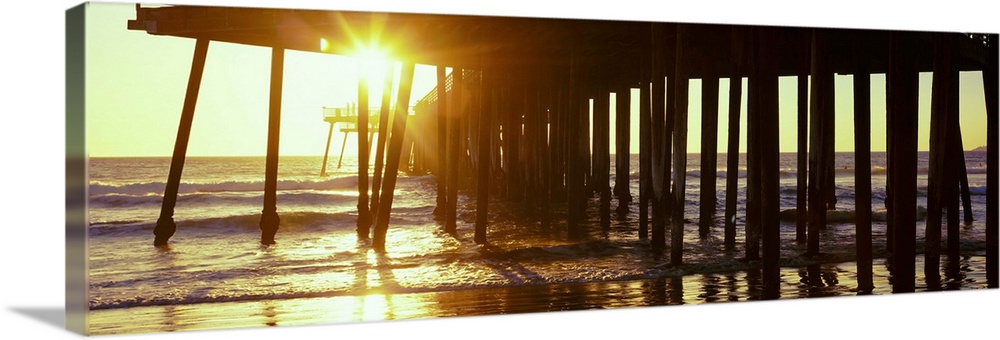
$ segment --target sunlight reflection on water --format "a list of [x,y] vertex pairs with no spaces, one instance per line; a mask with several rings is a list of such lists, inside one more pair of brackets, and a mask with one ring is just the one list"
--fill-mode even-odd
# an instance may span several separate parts
[[[759,271],[699,274],[658,279],[558,284],[538,284],[504,287],[401,293],[386,285],[399,273],[395,270],[365,269],[361,279],[368,289],[365,295],[321,297],[171,306],[153,306],[91,311],[91,328],[95,334],[133,333],[260,326],[281,326],[457,316],[464,316],[633,307],[762,300],[762,283]],[[854,263],[812,265],[800,268],[781,268],[781,299],[857,294],[855,285],[856,267]],[[918,278],[918,290],[958,289],[962,283],[967,285],[986,280],[981,256],[965,256],[955,263],[942,265],[958,268],[960,272],[948,274],[936,288],[925,279]],[[885,260],[875,260],[875,294],[886,294],[891,292]]]

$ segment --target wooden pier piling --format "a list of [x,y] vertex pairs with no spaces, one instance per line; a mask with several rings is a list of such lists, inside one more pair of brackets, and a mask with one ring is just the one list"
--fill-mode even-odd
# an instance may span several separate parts
[[276,198],[277,182],[280,123],[284,58],[284,47],[273,47],[272,50],[268,124],[267,143],[267,150],[265,164],[264,201],[261,219],[259,224],[261,231],[261,244],[270,245],[275,243],[274,237],[279,227],[280,221],[276,209]]
[[342,166],[343,155],[346,148],[346,144],[349,136],[349,134],[347,131],[343,131],[344,133],[344,137],[341,144],[340,156],[338,159],[337,169],[339,170]]
[[[866,69],[867,60],[854,45],[855,71],[853,77],[855,161],[855,200],[856,222],[855,239],[857,263],[857,272],[858,292],[864,294],[870,293],[874,289],[873,282],[873,269],[871,207],[872,194],[871,183],[871,94],[870,75]],[[805,182],[799,182],[799,190],[803,189]],[[805,79],[800,78],[800,90]],[[806,202],[800,201],[798,205],[802,206]],[[800,117],[804,116],[800,106]],[[800,143],[804,138],[800,135]],[[804,101],[800,95],[800,102]],[[802,157],[800,153],[800,162]]]
[[553,70],[549,76],[549,80],[547,97],[547,118],[548,126],[547,143],[548,161],[546,165],[549,207],[547,208],[550,212],[547,216],[551,226],[552,213],[551,215],[552,205],[563,202],[564,194],[564,144],[565,144],[563,111],[565,107],[564,101],[565,89],[563,82],[564,78],[563,70],[553,66]]
[[537,73],[535,78],[524,79],[522,97],[523,132],[522,139],[522,161],[524,201],[523,208],[526,216],[534,220],[543,213],[540,208],[541,204],[541,192],[543,188],[540,184],[539,171],[539,152],[540,116]]
[[546,69],[541,69],[539,73],[539,83],[537,87],[537,113],[536,154],[536,167],[535,172],[538,179],[537,187],[540,202],[538,218],[542,226],[546,228],[551,227],[552,217],[552,198],[554,194],[552,167],[554,157],[552,143],[548,140],[552,137],[553,122],[551,118],[554,105],[554,97],[552,92],[557,86],[554,81],[554,73]]
[[743,83],[742,71],[746,68],[744,57],[746,44],[746,30],[735,26],[732,30],[732,52],[734,59],[734,68],[736,75],[729,77],[729,92],[727,156],[726,197],[724,236],[724,246],[727,251],[735,250],[736,234],[736,221],[738,194],[737,186],[739,178],[740,117],[741,115]]
[[567,235],[569,239],[577,239],[583,235],[581,221],[585,212],[584,183],[585,169],[580,165],[585,162],[580,151],[580,145],[583,139],[582,121],[585,114],[582,97],[579,93],[579,87],[577,83],[580,78],[579,74],[582,67],[578,65],[575,56],[571,56],[567,101],[567,118],[566,133],[568,149],[566,153],[567,159],[566,171],[567,199]]
[[539,218],[542,226],[546,228],[550,227],[552,222],[552,210],[554,191],[553,181],[555,176],[552,172],[554,155],[551,140],[554,123],[552,117],[555,104],[554,90],[557,86],[554,80],[554,73],[549,70],[545,70],[541,72],[538,97],[538,126],[537,143],[537,172],[539,180],[539,188],[541,204]]
[[777,299],[780,295],[780,269],[779,265],[780,251],[780,178],[778,104],[778,75],[775,60],[775,35],[772,28],[754,29],[756,41],[753,53],[757,54],[752,58],[755,62],[750,69],[750,78],[755,95],[752,101],[757,111],[755,120],[747,122],[758,126],[754,130],[767,138],[757,138],[758,166],[748,170],[760,173],[760,185],[761,235],[763,299]]
[[446,67],[442,65],[436,66],[437,96],[437,108],[436,112],[437,118],[438,146],[438,172],[435,174],[437,187],[436,206],[434,212],[435,216],[440,217],[446,213],[448,205],[447,187],[448,181],[448,163],[447,159],[448,151],[448,106],[448,94],[446,80]]
[[894,235],[892,262],[893,292],[913,292],[915,284],[915,240],[916,218],[917,118],[918,96],[918,75],[912,60],[916,55],[915,42],[918,38],[911,32],[899,33],[893,32],[890,37],[889,48],[889,67],[887,75],[887,115],[892,116],[890,141],[892,160],[890,164],[893,181],[892,215],[894,222]]
[[[759,140],[760,135],[757,130],[760,125],[750,123],[759,119],[759,107],[757,102],[759,86],[755,85],[755,80],[748,76],[747,103],[747,134],[746,141],[747,145],[746,160],[747,168],[746,185],[745,252],[745,261],[756,261],[761,259],[761,225],[762,221],[761,210],[761,184],[760,171],[753,171],[760,167],[760,154]],[[748,72],[755,59],[756,42],[752,42],[752,30],[748,29],[747,37],[749,42],[747,48],[748,60]]]
[[[379,131],[376,146],[375,166],[373,175],[371,199],[369,211],[369,216],[377,216],[377,211],[380,205],[381,188],[385,159],[385,151],[389,134],[390,124],[390,108],[394,65],[390,61],[386,66],[385,76],[384,76],[378,129]],[[370,223],[374,224],[374,219],[370,219]]]
[[742,77],[730,77],[729,108],[729,115],[727,157],[726,200],[724,235],[724,245],[726,250],[731,250],[735,249],[736,228],[737,196],[738,191],[737,187],[739,176],[739,165],[740,123],[740,117],[742,90]]
[[610,228],[610,219],[611,189],[609,186],[610,180],[610,154],[609,150],[610,136],[610,95],[603,86],[595,95],[593,113],[594,135],[594,139],[593,159],[595,160],[593,168],[593,174],[594,182],[591,188],[597,192],[600,198],[599,210],[601,227],[604,229]]
[[[672,217],[670,211],[673,211],[674,199],[672,192],[673,169],[672,165],[674,148],[673,137],[675,130],[675,124],[678,98],[676,94],[674,79],[680,77],[677,73],[677,65],[680,55],[676,46],[673,54],[663,50],[662,55],[664,60],[658,80],[661,85],[661,95],[662,108],[658,109],[654,100],[654,114],[663,115],[663,132],[660,137],[662,141],[662,159],[663,187],[664,199],[660,202],[662,209],[667,212],[662,216],[665,225]],[[675,35],[681,25],[677,25],[674,29],[673,35]],[[685,101],[685,108],[688,102]]]
[[478,158],[477,203],[476,220],[474,228],[474,242],[478,244],[485,244],[487,241],[487,234],[489,203],[490,181],[490,142],[492,132],[490,118],[492,114],[492,92],[493,88],[492,83],[487,83],[486,73],[484,71],[481,75],[480,98],[482,98],[479,106],[474,108],[477,112],[479,116],[478,125]]
[[[576,102],[578,113],[576,117],[577,121],[578,136],[576,148],[578,155],[578,161],[575,163],[581,172],[579,194],[575,199],[578,200],[579,214],[585,214],[589,200],[593,195],[592,183],[593,184],[591,161],[592,161],[590,126],[591,109],[590,100],[590,95],[587,91],[586,86],[581,85],[576,87]],[[588,84],[592,81],[587,73],[579,72],[578,78],[582,84]]]
[[647,82],[641,82],[639,89],[639,123],[640,157],[639,220],[639,239],[647,239],[649,232],[649,208],[651,204],[651,199],[653,187],[652,160],[653,147],[652,146],[653,141],[651,123],[651,85]]
[[369,152],[368,132],[369,104],[368,84],[365,75],[358,76],[358,98],[357,143],[358,147],[357,151],[358,157],[357,163],[358,169],[358,191],[359,195],[357,208],[358,210],[358,216],[356,225],[357,229],[357,233],[360,239],[366,239],[370,233],[370,228],[371,224],[369,210],[369,187],[368,174]]
[[506,100],[506,106],[505,115],[507,120],[503,128],[504,140],[507,141],[507,148],[504,149],[505,154],[509,154],[507,158],[507,165],[508,199],[519,202],[523,200],[523,192],[521,150],[521,140],[523,125],[522,115],[523,111],[522,105],[518,105],[517,97],[523,99],[517,79],[510,79]]
[[[957,79],[958,73],[952,69],[952,53],[954,48],[948,36],[938,36],[934,42],[934,63],[931,106],[927,203],[927,216],[925,234],[925,249],[924,276],[931,280],[937,280],[940,276],[940,247],[942,236],[942,218],[941,214],[944,203],[943,197],[948,197],[949,190],[945,186],[956,187],[957,181],[952,181],[957,177],[949,176],[947,161],[951,139],[949,135],[951,129],[950,120],[958,117],[953,116],[950,109],[952,98],[951,93],[953,88],[958,88]],[[955,235],[949,234],[949,244]]]
[[[958,184],[958,171],[953,167],[946,166],[941,181],[943,187],[941,191],[941,203],[940,208],[947,209],[946,221],[946,228],[948,232],[948,236],[946,248],[948,255],[952,257],[957,257],[960,247],[958,232],[961,221],[961,213],[960,188]],[[951,152],[954,150],[953,145],[950,150],[944,155],[946,164],[954,164],[955,155]],[[938,240],[940,243],[940,236]]]
[[462,124],[464,112],[463,101],[464,70],[460,68],[453,68],[452,75],[452,109],[448,113],[448,122],[447,179],[447,193],[444,232],[454,235],[457,231],[457,201],[460,169],[463,157],[462,152]]
[[391,137],[389,141],[384,179],[381,191],[380,205],[377,212],[372,248],[378,252],[384,252],[387,233],[390,219],[396,181],[398,174],[408,113],[408,106],[414,73],[414,63],[403,63],[400,76],[400,83],[396,101],[395,116],[392,123]]
[[327,176],[326,173],[328,158],[329,150],[332,139],[332,134],[336,123],[332,122],[329,122],[329,127],[327,140],[323,157],[321,168],[320,176],[323,177]]
[[799,54],[799,72],[797,76],[797,128],[796,197],[796,242],[801,243],[807,242],[808,212],[808,176],[809,153],[808,149],[809,119],[809,77],[811,65],[811,48],[805,47]]
[[185,161],[195,107],[197,102],[209,44],[209,39],[198,39],[196,43],[184,101],[170,166],[167,182],[161,206],[159,217],[154,228],[154,246],[166,246],[170,237],[176,232],[176,225],[173,219],[173,215],[176,204],[180,181]]
[[827,152],[827,144],[832,140],[826,136],[833,133],[831,127],[834,120],[834,83],[833,72],[830,68],[828,38],[829,33],[821,29],[814,29],[813,34],[813,39],[811,75],[810,116],[809,122],[810,128],[808,203],[808,217],[809,221],[807,247],[807,255],[818,255],[820,251],[820,245],[819,232],[826,227],[826,217],[828,192],[832,190],[828,172],[833,169],[829,166],[833,161],[832,154]]
[[672,129],[674,150],[673,157],[673,196],[671,210],[671,265],[678,266],[682,264],[684,240],[684,212],[686,197],[686,185],[688,102],[689,79],[687,75],[685,49],[687,42],[687,28],[683,25],[677,25],[677,46],[675,50],[676,58],[676,70],[671,82],[673,89],[675,109]]
[[[951,125],[954,133],[953,142],[955,150],[955,155],[959,173],[958,176],[961,192],[961,196],[963,204],[964,218],[965,225],[972,225],[974,221],[974,217],[972,209],[971,195],[969,187],[967,168],[961,130],[960,125],[956,123]],[[952,109],[957,120],[958,105],[954,104]],[[952,95],[957,102],[958,93],[956,89]],[[954,81],[957,83],[957,79]]]
[[652,207],[651,247],[655,249],[663,249],[666,245],[666,219],[671,214],[667,211],[669,196],[669,187],[670,179],[667,171],[670,145],[666,143],[670,138],[670,133],[666,126],[665,117],[665,82],[664,77],[666,65],[664,65],[666,32],[663,24],[651,24],[651,68],[650,72],[651,92],[651,109],[650,113],[651,121],[652,153],[651,157],[652,193],[651,201]]
[[630,132],[631,120],[631,89],[628,85],[619,88],[616,94],[616,157],[615,180],[614,192],[617,199],[617,213],[621,216],[628,213],[629,204],[632,200],[629,184],[630,180],[630,144],[631,136]]
[[699,220],[699,235],[703,238],[708,237],[710,229],[714,224],[714,217],[716,210],[717,198],[716,194],[717,170],[718,117],[719,91],[719,78],[704,77],[701,83],[702,102],[701,139],[701,162]]

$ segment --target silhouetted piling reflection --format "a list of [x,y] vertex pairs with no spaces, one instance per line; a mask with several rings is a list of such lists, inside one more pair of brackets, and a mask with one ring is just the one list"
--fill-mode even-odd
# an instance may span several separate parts
[[721,287],[719,283],[720,279],[717,275],[703,275],[701,280],[702,288],[702,293],[698,295],[698,297],[705,300],[705,302],[716,302],[720,300],[719,296],[720,294]]
[[[201,309],[190,306],[154,306],[93,311],[95,334],[115,333],[114,319],[125,317],[148,325],[140,331],[171,331],[212,328],[222,326],[212,320],[221,312],[235,318],[245,313],[263,325],[296,325],[317,323],[402,319],[451,316],[464,316],[657,306],[707,303],[725,301],[751,301],[764,299],[762,277],[759,269],[719,274],[715,273],[672,276],[655,279],[578,283],[533,283],[504,287],[437,291],[413,291],[390,283],[399,279],[385,260],[374,257],[371,264],[357,264],[357,280],[378,284],[378,288],[370,289],[367,295],[322,297],[252,302],[256,307],[248,309],[245,302],[225,302],[213,304],[213,309]],[[853,263],[842,264],[819,264],[781,270],[781,299],[852,295],[856,288],[853,281],[844,279],[856,274],[852,269]],[[986,280],[982,258],[974,261],[968,256],[956,260],[948,259],[941,289],[951,290]],[[874,273],[876,294],[885,294],[889,288],[887,273],[879,265]],[[511,276],[533,275],[522,268],[510,271]],[[934,290],[929,286],[917,285],[918,290]],[[918,282],[927,283],[921,276]]]

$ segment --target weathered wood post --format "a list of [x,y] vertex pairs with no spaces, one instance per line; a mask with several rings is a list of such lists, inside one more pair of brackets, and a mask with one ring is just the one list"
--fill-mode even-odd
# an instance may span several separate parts
[[349,135],[349,131],[343,128],[342,129],[343,134],[344,132],[344,137],[342,141],[341,148],[339,155],[337,167],[338,171],[342,166],[343,155],[346,147],[346,143],[348,139]]
[[267,150],[265,162],[265,174],[263,206],[261,219],[259,224],[261,231],[261,244],[270,245],[275,243],[274,238],[280,223],[276,208],[276,199],[280,122],[284,55],[284,47],[273,47],[271,61],[271,76],[269,98],[269,112],[267,142]]
[[[960,196],[960,188],[958,182],[958,171],[953,167],[945,166],[941,180],[943,187],[941,191],[941,208],[947,209],[946,222],[948,234],[947,245],[947,252],[949,257],[956,258],[960,255],[960,246],[958,234],[959,226],[961,222],[960,209],[961,205]],[[945,164],[951,164],[955,163],[954,145],[948,145],[946,153],[943,157]],[[953,133],[952,127],[948,125],[949,134]],[[947,137],[950,139],[954,137]]]
[[650,72],[651,92],[651,123],[652,153],[651,157],[652,179],[652,227],[651,246],[655,249],[663,249],[666,244],[666,220],[668,215],[666,202],[669,194],[669,176],[666,176],[665,168],[668,166],[669,148],[665,143],[669,138],[669,132],[666,128],[664,117],[665,107],[665,86],[664,77],[665,41],[666,37],[664,24],[654,23],[651,26],[651,68]]
[[681,24],[677,26],[677,46],[675,50],[676,58],[676,70],[672,81],[675,107],[673,123],[673,143],[675,148],[673,166],[673,199],[671,220],[672,224],[671,233],[671,265],[678,266],[682,264],[683,252],[684,217],[687,152],[688,94],[689,81],[687,73],[687,57],[684,50],[689,39],[686,26]]
[[459,174],[461,165],[463,158],[463,146],[461,133],[463,117],[465,113],[463,102],[464,90],[464,70],[457,67],[452,70],[452,106],[454,110],[449,112],[448,137],[449,135],[448,152],[447,197],[446,201],[447,207],[445,214],[445,221],[444,232],[454,235],[457,231],[457,197],[459,181]]
[[729,117],[727,149],[726,204],[724,235],[725,250],[731,250],[735,248],[736,227],[737,195],[737,187],[739,176],[739,158],[740,124],[742,88],[742,76],[732,76],[730,80],[729,105]]
[[811,88],[809,120],[810,129],[808,201],[808,213],[809,224],[808,229],[807,256],[819,255],[820,251],[819,231],[826,227],[827,199],[827,193],[833,189],[829,187],[828,172],[832,169],[827,165],[833,162],[832,155],[827,152],[828,148],[826,144],[831,140],[826,135],[833,132],[830,128],[834,119],[834,79],[829,58],[830,49],[828,40],[830,32],[823,29],[814,29],[812,43]]
[[541,198],[538,174],[538,144],[539,124],[538,93],[537,74],[529,79],[522,77],[523,84],[521,96],[522,110],[524,123],[522,145],[522,164],[524,184],[523,189],[525,194],[523,207],[526,215],[534,219],[539,215]]
[[568,209],[567,224],[567,235],[569,239],[579,238],[582,234],[581,220],[585,211],[584,191],[583,184],[585,173],[580,164],[584,162],[579,146],[582,140],[581,117],[585,111],[581,105],[582,97],[578,92],[580,66],[576,64],[575,56],[571,56],[568,86],[567,105],[568,103],[566,132],[567,142],[566,162],[567,200]]
[[618,205],[616,209],[619,215],[625,215],[628,211],[628,206],[632,199],[629,188],[630,176],[630,139],[631,111],[630,113],[631,101],[630,94],[631,90],[630,86],[622,86],[616,94],[616,180],[614,190],[617,199]]
[[504,93],[506,86],[505,79],[502,74],[503,68],[498,67],[493,69],[491,82],[493,87],[492,92],[492,111],[490,119],[494,130],[491,139],[492,144],[491,149],[492,166],[491,173],[496,181],[492,185],[491,189],[495,193],[505,193],[507,184],[506,174],[506,166],[504,158],[504,142],[503,138],[504,112]]
[[639,239],[647,239],[649,232],[649,208],[651,201],[653,187],[652,160],[653,154],[651,130],[651,85],[647,82],[641,82],[639,89],[639,105],[640,171],[639,210]]
[[[960,198],[965,210],[966,224],[970,226],[972,222],[971,198],[968,192],[968,185],[965,160],[958,114],[958,90],[957,85],[949,89],[946,112],[948,116],[947,125],[941,128],[947,129],[947,139],[941,143],[944,150],[946,168],[942,181],[944,186],[942,199],[947,205],[948,212],[947,219],[947,244],[948,254],[952,257],[958,257],[960,252],[959,236],[960,232]],[[958,72],[951,72],[955,74],[949,74],[952,84],[958,84]]]
[[[394,63],[388,62],[386,66],[380,110],[380,116],[378,126],[378,133],[375,162],[372,185],[372,192],[369,212],[370,216],[377,216],[380,200],[380,195],[385,157],[385,151],[387,140],[389,133],[390,108],[392,89],[392,83],[394,76]],[[443,173],[443,168],[438,170]],[[374,223],[373,219],[369,220]]]
[[705,76],[702,80],[702,111],[701,130],[702,134],[701,147],[701,158],[699,235],[703,238],[707,237],[714,222],[717,201],[716,192],[717,173],[718,123],[719,78]]
[[998,201],[1000,172],[998,172],[1000,165],[1000,137],[998,129],[1000,125],[998,109],[998,93],[1000,89],[998,85],[998,49],[1000,42],[998,35],[994,34],[989,36],[994,44],[989,49],[989,57],[986,66],[982,72],[984,85],[987,119],[987,188],[986,207],[995,207],[986,211],[986,231],[987,247],[986,254],[987,288],[998,288],[1000,284],[1000,277],[998,277],[998,258],[1000,254],[1000,229],[998,225],[1000,213],[996,207],[1000,206]]
[[[662,158],[663,188],[664,198],[660,204],[662,210],[667,212],[661,217],[665,220],[671,218],[670,212],[673,208],[674,200],[671,194],[671,189],[673,150],[673,138],[677,107],[676,102],[677,98],[675,89],[668,88],[667,83],[673,84],[673,79],[679,77],[676,73],[679,54],[675,53],[666,53],[665,49],[661,54],[664,60],[658,79],[663,85],[660,90],[663,104],[662,108],[658,109],[654,100],[654,114],[658,113],[664,116],[663,123],[663,132],[660,137],[662,141]],[[681,25],[674,25],[674,31],[669,35],[676,35],[676,29]],[[665,43],[662,48],[666,49]]]
[[[940,248],[941,240],[943,197],[947,197],[945,185],[956,187],[956,181],[950,181],[955,178],[948,175],[946,161],[951,139],[949,135],[952,117],[950,112],[951,88],[959,86],[956,81],[958,73],[952,69],[952,53],[954,49],[951,38],[949,34],[940,34],[935,36],[932,92],[931,105],[927,207],[927,215],[925,237],[925,252],[924,275],[930,280],[937,280],[940,276]],[[958,236],[949,234],[949,244],[952,236]]]
[[[578,145],[576,145],[576,151],[579,155],[579,160],[575,166],[579,167],[582,172],[581,179],[581,184],[579,195],[574,198],[578,201],[579,209],[580,214],[585,214],[589,200],[593,195],[592,183],[593,184],[591,161],[592,157],[590,148],[591,144],[590,127],[590,99],[587,86],[592,80],[590,75],[585,72],[579,72],[576,77],[577,81],[582,85],[576,88],[576,97],[575,101],[578,106],[579,116],[577,114],[579,134]],[[592,64],[585,64],[581,67],[587,68],[592,66]]]
[[490,118],[492,111],[492,92],[494,88],[493,83],[491,78],[487,78],[487,70],[482,70],[481,75],[480,97],[482,98],[477,108],[479,117],[478,135],[479,139],[478,147],[479,151],[478,160],[477,203],[476,220],[474,228],[474,241],[478,244],[485,244],[487,241],[487,230],[489,206],[490,176],[490,141],[492,132]]
[[359,75],[358,80],[358,113],[357,124],[358,184],[358,218],[356,223],[357,233],[360,239],[366,239],[370,233],[369,196],[368,169],[369,155],[368,138],[369,98],[367,81],[365,75]]
[[895,231],[892,262],[893,292],[913,292],[915,283],[915,271],[916,185],[917,154],[916,149],[918,93],[918,78],[912,58],[917,55],[916,39],[915,33],[907,32],[891,33],[889,47],[889,67],[887,75],[887,89],[888,115],[892,115],[891,154],[892,159],[890,171],[893,177],[893,187],[892,212]]
[[397,95],[395,118],[393,120],[391,138],[389,142],[384,179],[382,189],[382,196],[376,218],[372,248],[378,252],[385,252],[385,241],[389,223],[394,195],[394,191],[398,174],[408,113],[408,107],[414,71],[414,63],[404,62],[401,72],[399,89]]
[[761,180],[759,171],[753,171],[761,166],[759,156],[760,151],[759,142],[760,138],[759,125],[750,123],[760,119],[760,110],[757,93],[760,89],[755,79],[754,72],[751,68],[758,61],[754,58],[758,57],[756,51],[758,42],[754,38],[754,31],[751,27],[747,34],[747,40],[751,42],[747,49],[749,57],[748,67],[747,114],[747,143],[746,210],[745,241],[745,259],[751,261],[760,260],[762,211],[761,206]]
[[178,193],[181,175],[183,171],[193,118],[205,64],[209,42],[209,39],[198,39],[196,43],[184,101],[183,105],[169,172],[168,179],[163,197],[160,214],[154,229],[154,246],[165,246],[170,238],[176,231],[176,225],[173,219],[173,215]]
[[757,125],[756,131],[762,136],[771,136],[757,139],[758,166],[749,170],[759,172],[760,183],[761,235],[763,294],[763,299],[777,299],[780,295],[780,269],[779,265],[780,251],[780,181],[778,102],[778,76],[775,52],[776,48],[775,43],[776,36],[773,28],[754,28],[757,42],[754,48],[755,57],[751,66],[751,75],[755,96],[754,103],[757,109],[756,118],[747,123]]
[[809,77],[811,62],[811,47],[808,45],[800,50],[799,71],[797,77],[797,177],[796,204],[796,242],[804,244],[807,240],[808,212],[807,204],[809,151],[808,153],[809,113]]
[[[954,133],[952,139],[954,146],[954,153],[959,172],[958,176],[961,192],[964,214],[964,223],[967,225],[972,225],[974,221],[974,217],[972,209],[971,194],[969,188],[967,169],[964,153],[964,149],[961,130],[959,124],[953,122],[952,127]],[[952,104],[955,118],[953,120],[957,121],[958,109],[958,104]],[[954,231],[948,231],[950,235],[953,232],[957,235],[957,225]],[[957,88],[952,95],[958,97]]]
[[[854,55],[855,71],[853,76],[854,106],[855,172],[855,196],[856,228],[855,237],[856,247],[858,292],[864,294],[871,293],[873,288],[871,202],[871,109],[870,76],[867,66],[869,61],[861,50],[860,37],[855,35]],[[800,181],[800,189],[805,183]]]
[[327,176],[326,171],[328,159],[329,150],[332,138],[332,133],[334,129],[335,123],[333,122],[329,122],[328,138],[326,144],[322,163],[320,176],[323,177]]
[[538,149],[537,162],[537,171],[539,180],[538,187],[540,194],[540,212],[539,217],[542,227],[547,228],[551,226],[552,214],[552,200],[555,190],[554,183],[553,162],[555,156],[553,150],[553,144],[550,140],[554,134],[555,125],[552,118],[555,106],[553,93],[557,87],[553,80],[554,74],[549,65],[543,65],[538,88],[538,131],[536,144]]
[[498,66],[498,71],[495,76],[498,81],[498,85],[495,105],[497,106],[496,117],[493,118],[498,121],[499,129],[499,160],[501,173],[499,173],[503,180],[499,188],[506,200],[513,200],[513,189],[511,165],[511,125],[509,112],[510,108],[509,100],[510,90],[509,69],[502,66]]
[[508,80],[508,90],[505,99],[505,105],[506,109],[505,114],[506,122],[503,128],[503,137],[506,142],[507,147],[504,151],[506,158],[508,189],[508,199],[514,201],[522,201],[523,197],[521,153],[521,146],[523,105],[517,104],[521,100],[520,81],[516,75],[512,75]]
[[562,161],[562,151],[563,139],[562,132],[563,128],[562,123],[562,101],[563,89],[560,82],[562,75],[561,71],[557,69],[555,65],[548,65],[550,72],[546,84],[547,110],[546,114],[547,116],[546,120],[548,128],[547,139],[547,158],[546,169],[548,198],[547,200],[549,205],[547,217],[551,220],[551,204],[560,202],[563,195],[561,194],[563,179],[561,167]]
[[437,92],[437,109],[436,113],[437,117],[438,135],[438,170],[436,174],[437,188],[436,206],[433,215],[441,217],[447,209],[448,196],[447,198],[448,166],[447,158],[448,152],[448,114],[447,100],[448,94],[446,80],[446,67],[443,65],[438,65],[436,69]]
[[733,40],[732,44],[735,74],[730,78],[729,107],[729,122],[728,129],[726,197],[724,236],[724,247],[728,251],[735,249],[737,200],[737,186],[739,178],[739,161],[740,123],[742,92],[742,74],[746,64],[743,59],[746,39],[746,29],[742,27],[734,27],[732,33]]
[[[602,84],[595,97],[594,102],[594,151],[593,149],[595,164],[593,172],[594,184],[593,189],[599,194],[600,200],[599,210],[601,227],[605,229],[610,228],[610,206],[611,202],[610,173],[610,116],[610,93],[606,90],[606,86]],[[602,82],[606,80],[601,79]]]

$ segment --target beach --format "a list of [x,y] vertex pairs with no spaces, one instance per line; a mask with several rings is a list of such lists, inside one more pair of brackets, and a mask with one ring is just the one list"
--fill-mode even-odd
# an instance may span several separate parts
[[[520,205],[494,197],[490,204],[489,246],[477,246],[472,240],[475,200],[467,191],[460,192],[458,237],[444,233],[433,217],[435,178],[424,174],[401,174],[385,254],[374,253],[367,241],[358,241],[354,228],[357,201],[356,162],[345,158],[345,166],[326,177],[318,177],[318,157],[282,157],[279,170],[278,207],[282,222],[277,245],[266,247],[259,245],[259,219],[263,157],[190,158],[182,181],[175,218],[179,227],[167,250],[152,247],[152,235],[169,158],[123,158],[91,159],[89,252],[90,260],[90,327],[92,335],[224,328],[246,326],[318,324],[570,310],[604,309],[757,300],[761,298],[759,263],[743,260],[743,189],[740,194],[736,251],[726,252],[721,241],[725,174],[717,174],[717,221],[708,238],[700,238],[697,231],[698,173],[697,154],[689,159],[684,266],[670,267],[668,256],[649,248],[648,240],[638,239],[637,205],[634,201],[625,217],[613,217],[610,229],[600,228],[596,197],[589,202],[585,238],[571,241],[566,238],[565,205],[555,205],[549,226],[522,216]],[[781,223],[781,299],[857,295],[852,223],[833,223],[821,232],[821,256],[805,257],[805,245],[795,242],[795,223]],[[985,214],[985,196],[973,194],[976,223],[961,228],[962,254],[957,258],[941,257],[943,276],[939,282],[917,277],[917,291],[985,289],[983,218]],[[873,224],[875,295],[891,292],[885,252],[885,222]],[[853,171],[850,153],[838,153],[837,193],[840,210],[853,210]],[[795,208],[794,154],[782,154],[782,181],[781,209]],[[873,155],[875,199],[872,209],[884,209],[884,174],[879,178],[879,155]],[[978,193],[986,183],[974,152],[967,152],[971,187]],[[632,197],[638,197],[636,164],[631,165]],[[917,230],[919,253],[924,223],[920,220]],[[922,273],[923,255],[917,255],[918,276]],[[719,157],[719,169],[724,169],[725,157]]]

